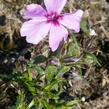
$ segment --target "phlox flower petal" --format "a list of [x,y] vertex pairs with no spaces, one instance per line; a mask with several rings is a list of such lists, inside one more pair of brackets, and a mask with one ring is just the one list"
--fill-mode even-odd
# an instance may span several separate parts
[[26,38],[27,42],[35,44],[38,44],[48,33],[50,29],[51,24],[44,22],[46,21],[40,21],[43,19],[38,20],[34,19],[35,20],[31,20],[27,21],[22,25],[21,30],[20,32],[22,36],[26,36]]
[[56,26],[52,25],[50,30],[49,39],[49,45],[52,51],[55,51],[58,47],[61,41],[65,39],[67,39],[68,33],[67,29],[61,25],[60,26]]
[[45,5],[47,9],[48,13],[55,12],[57,12],[59,14],[61,12],[67,1],[68,0],[44,0]]
[[51,24],[48,24],[44,22],[42,22],[38,24],[34,27],[34,30],[30,31],[30,34],[28,31],[28,36],[26,38],[27,42],[34,44],[38,44],[39,42],[45,38],[49,31],[51,26]]
[[[46,18],[44,17],[35,17],[34,19],[24,22],[20,30],[21,37],[22,36],[29,36],[30,33],[36,29],[37,24],[41,23],[42,22],[46,21]],[[37,27],[37,29],[38,29],[38,28]]]
[[76,12],[72,13],[68,13],[63,15],[63,19],[59,21],[61,22],[60,23],[69,29],[76,31],[74,32],[79,32],[80,30],[80,24],[81,18],[83,14],[83,11],[81,10],[77,10]]
[[30,19],[37,16],[42,16],[46,14],[46,12],[40,5],[34,4],[29,4],[31,5],[27,5],[26,9],[25,9],[23,18],[26,19]]

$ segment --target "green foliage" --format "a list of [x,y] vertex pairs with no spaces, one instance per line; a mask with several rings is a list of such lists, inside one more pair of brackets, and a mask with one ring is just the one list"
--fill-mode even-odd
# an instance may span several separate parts
[[46,61],[46,57],[42,55],[38,55],[34,60],[34,64],[38,64],[42,63]]
[[88,64],[91,65],[91,64],[94,65],[101,66],[101,65],[98,60],[97,58],[94,54],[86,53],[84,56],[84,57],[83,61]]
[[26,106],[26,104],[24,100],[25,98],[24,92],[19,90],[18,92],[19,94],[17,98],[17,100],[16,105],[8,109],[27,109]]
[[89,33],[88,25],[86,20],[82,20],[80,24],[82,30],[87,36]]
[[67,50],[66,58],[67,57],[76,57],[80,56],[80,48],[78,43],[74,34],[71,36],[71,39],[69,43],[68,43],[66,48]]
[[[70,67],[64,66],[57,67],[53,65],[49,65],[43,69],[38,64],[34,64],[34,62],[30,62],[25,66],[26,70],[20,75],[16,76],[14,80],[12,81],[15,86],[14,81],[16,81],[20,87],[19,87],[17,100],[16,105],[11,108],[14,109],[43,109],[41,108],[48,109],[65,109],[63,108],[68,109],[68,107],[73,107],[71,106],[76,103],[74,103],[75,100],[66,101],[62,100],[61,101],[60,95],[64,90],[62,84],[66,81],[63,77],[62,79],[62,74],[66,72],[67,71],[69,71]],[[28,93],[30,93],[29,97],[28,98]],[[18,73],[20,72],[15,72]]]

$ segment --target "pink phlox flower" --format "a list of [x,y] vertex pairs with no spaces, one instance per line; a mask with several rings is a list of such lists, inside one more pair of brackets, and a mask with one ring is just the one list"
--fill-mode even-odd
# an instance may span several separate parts
[[68,0],[44,0],[45,5],[46,9],[42,9],[44,8],[37,4],[33,4],[27,5],[26,9],[23,16],[24,19],[28,19],[23,24],[20,31],[21,35],[22,36],[26,36],[27,43],[28,42],[33,44],[37,44],[48,35],[49,37],[49,45],[52,51],[58,50],[57,49],[59,45],[62,40],[66,41],[68,36],[68,32],[66,28],[67,28],[76,32],[79,32],[80,30],[80,24],[81,18],[83,14],[83,12],[82,10],[78,10],[72,13],[60,14],[67,1]]

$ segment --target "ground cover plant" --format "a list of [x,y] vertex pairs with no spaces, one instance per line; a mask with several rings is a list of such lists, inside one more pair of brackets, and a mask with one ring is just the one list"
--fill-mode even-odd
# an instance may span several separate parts
[[108,62],[109,58],[109,44],[109,1],[107,0],[43,0],[0,0],[0,109],[109,109],[109,66]]

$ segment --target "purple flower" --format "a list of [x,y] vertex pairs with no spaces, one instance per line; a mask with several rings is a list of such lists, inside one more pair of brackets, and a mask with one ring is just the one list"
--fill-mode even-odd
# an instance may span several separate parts
[[24,14],[23,18],[26,19],[27,19],[27,21],[23,23],[20,33],[21,33],[21,36],[26,36],[26,38],[27,42],[35,44],[37,44],[47,35],[49,35],[49,45],[52,51],[55,51],[58,47],[60,43],[62,40],[66,41],[68,36],[68,32],[66,28],[71,29],[69,30],[74,30],[75,32],[79,32],[80,28],[80,24],[81,18],[83,14],[83,12],[82,10],[78,10],[72,13],[60,14],[67,1],[68,0],[44,0],[44,1],[46,8],[47,9],[43,9],[40,5],[35,4],[31,4],[27,6],[25,11]]

